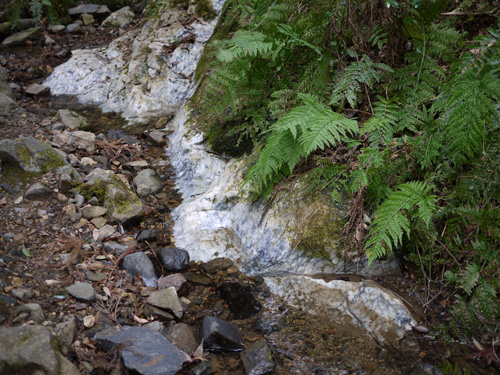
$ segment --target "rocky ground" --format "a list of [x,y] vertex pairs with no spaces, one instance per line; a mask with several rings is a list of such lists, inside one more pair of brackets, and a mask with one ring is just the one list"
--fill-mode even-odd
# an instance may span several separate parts
[[166,118],[145,126],[128,127],[116,113],[103,114],[96,108],[78,105],[73,98],[55,98],[38,86],[54,67],[68,59],[71,49],[101,46],[142,21],[138,18],[126,26],[103,29],[100,20],[81,25],[78,32],[45,32],[19,46],[1,47],[0,64],[16,105],[7,102],[0,117],[0,306],[0,375],[42,368],[48,374],[215,374],[422,374],[438,370],[416,362],[428,354],[419,350],[402,354],[396,349],[379,346],[360,332],[349,327],[332,324],[293,308],[269,294],[262,279],[245,276],[231,260],[220,258],[204,263],[189,260],[189,251],[175,248],[170,213],[180,202],[171,168],[164,155],[168,134],[163,129]]

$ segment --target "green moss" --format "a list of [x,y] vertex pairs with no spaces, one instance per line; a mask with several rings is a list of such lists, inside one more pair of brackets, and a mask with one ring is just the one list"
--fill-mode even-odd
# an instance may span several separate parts
[[320,211],[312,214],[312,216],[304,223],[305,228],[300,235],[300,237],[295,245],[297,249],[312,257],[330,260],[331,258],[331,250],[336,248],[337,242],[339,241],[344,222],[337,217],[332,211]]
[[0,176],[0,180],[2,183],[6,183],[12,187],[21,183],[27,183],[42,175],[42,172],[39,173],[27,172],[19,168],[9,164],[7,164],[2,166],[2,172]]
[[106,183],[102,183],[98,182],[93,185],[88,184],[84,184],[80,185],[79,190],[78,188],[80,194],[87,200],[88,200],[95,196],[99,201],[100,202],[104,202],[104,200],[106,196]]

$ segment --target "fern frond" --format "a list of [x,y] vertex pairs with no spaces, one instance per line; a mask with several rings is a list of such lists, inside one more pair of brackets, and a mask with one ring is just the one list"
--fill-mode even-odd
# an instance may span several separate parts
[[369,233],[369,238],[365,245],[366,252],[368,256],[370,265],[373,260],[391,254],[394,248],[402,245],[403,234],[410,235],[410,221],[408,217],[415,216],[409,211],[417,204],[419,208],[416,214],[416,218],[422,220],[428,225],[432,216],[436,209],[435,201],[436,197],[428,194],[431,188],[426,182],[413,181],[398,186],[397,190],[390,195],[378,208],[375,213],[376,218],[373,223]]
[[388,100],[385,97],[377,96],[378,101],[373,104],[374,108],[374,115],[367,121],[363,124],[362,133],[370,133],[369,140],[372,146],[378,146],[379,144],[386,145],[392,142],[394,131],[398,123],[400,114],[400,107],[396,104],[396,100],[392,98]]
[[227,49],[220,49],[216,50],[215,55],[219,60],[226,63],[242,57],[251,56],[265,56],[273,47],[273,42],[266,42],[266,35],[256,31],[251,31],[239,30],[234,35],[227,43]]

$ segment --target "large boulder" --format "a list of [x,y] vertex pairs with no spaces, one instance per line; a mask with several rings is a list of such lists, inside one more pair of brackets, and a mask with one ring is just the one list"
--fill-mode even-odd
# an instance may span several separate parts
[[125,367],[135,373],[146,375],[175,375],[181,369],[184,362],[188,360],[188,357],[160,333],[144,327],[125,327],[121,329],[109,329],[97,333],[95,337],[98,343],[102,346],[104,350],[110,350],[115,346],[121,344],[122,350],[122,357]]
[[32,137],[21,137],[13,140],[7,139],[0,142],[0,160],[12,163],[26,172],[38,173],[52,171],[68,164],[62,157],[57,150],[46,144]]
[[0,374],[34,374],[59,375],[78,375],[79,373],[75,366],[59,352],[57,339],[54,331],[47,327],[36,325],[32,326],[5,327],[0,330]]
[[117,11],[112,13],[109,17],[104,20],[101,26],[104,28],[109,28],[122,27],[128,24],[133,20],[135,16],[131,9],[127,6]]
[[108,210],[109,218],[120,223],[125,223],[136,220],[143,215],[144,209],[141,201],[137,195],[117,176],[113,172],[95,168],[85,179],[86,184],[82,185],[82,191],[87,194],[96,196],[99,200]]
[[13,34],[3,40],[2,45],[6,47],[11,47],[15,46],[24,45],[27,41],[31,41],[38,40],[41,36],[41,29],[38,27],[34,27],[29,29]]

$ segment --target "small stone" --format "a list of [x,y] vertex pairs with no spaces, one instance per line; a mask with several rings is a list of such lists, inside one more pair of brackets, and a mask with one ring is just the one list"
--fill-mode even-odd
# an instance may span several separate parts
[[158,290],[166,289],[172,287],[174,287],[178,295],[183,295],[186,291],[188,286],[187,281],[183,275],[178,273],[161,277],[158,281]]
[[237,327],[233,324],[229,322],[221,320],[217,318],[209,316],[205,316],[202,323],[202,327],[203,345],[206,350],[222,350],[239,351],[243,349],[244,345],[241,335]]
[[78,299],[85,300],[83,301],[91,302],[95,300],[96,296],[95,292],[91,284],[83,282],[78,282],[66,288],[67,292],[71,295]]
[[186,324],[182,323],[179,323],[172,326],[168,329],[167,335],[167,339],[175,345],[181,350],[188,354],[192,354],[196,350],[197,346],[196,340],[193,328]]
[[85,316],[83,319],[83,323],[86,328],[92,328],[95,324],[95,317],[92,315],[88,315],[90,316]]
[[94,17],[90,14],[87,14],[85,13],[81,15],[82,20],[84,25],[86,26],[91,24],[95,22],[95,21]]
[[187,281],[203,285],[208,286],[212,284],[212,279],[206,276],[195,273],[189,272],[187,272],[183,274]]
[[178,271],[186,269],[188,267],[190,258],[189,254],[186,250],[177,248],[163,248],[158,251],[158,253],[160,260],[163,265],[165,270],[170,271]]
[[107,221],[104,217],[98,217],[91,220],[91,221],[95,226],[96,228],[100,229],[106,225]]
[[159,192],[163,189],[163,185],[160,179],[156,174],[154,170],[150,169],[145,169],[140,171],[137,176],[133,180],[133,186],[136,192],[139,197],[144,197],[151,194],[155,194]]
[[107,278],[107,274],[100,272],[88,270],[86,273],[86,276],[89,281],[98,282],[106,279]]
[[139,252],[127,255],[123,258],[123,268],[132,275],[140,275],[143,279],[147,287],[148,286],[155,286],[157,279],[152,261],[149,258],[144,252]]
[[25,199],[29,197],[33,198],[42,196],[47,195],[52,193],[52,191],[39,182],[37,182],[29,187],[25,193],[24,194]]
[[114,227],[108,224],[106,224],[99,229],[95,229],[93,233],[93,237],[95,237],[95,235],[97,235],[97,239],[95,240],[102,240],[109,237],[113,235],[116,231]]
[[143,315],[147,317],[152,317],[166,323],[170,322],[175,320],[175,316],[162,309],[156,307],[148,304],[146,303],[143,307]]
[[241,357],[247,375],[262,375],[271,373],[274,369],[275,365],[272,360],[272,356],[271,351],[267,344],[263,341],[260,341],[253,344],[243,352]]
[[153,144],[158,145],[164,145],[168,142],[166,138],[167,132],[158,130],[155,129],[148,133],[148,138]]
[[148,241],[156,239],[157,235],[158,235],[158,231],[153,229],[147,229],[139,233],[136,240],[139,242],[144,241]]
[[229,269],[233,264],[232,260],[228,258],[216,258],[202,264],[201,266],[204,272],[210,274],[214,274],[220,271]]
[[51,33],[56,34],[64,30],[65,28],[65,26],[63,25],[51,25],[48,27],[48,31]]
[[73,129],[77,129],[86,126],[88,122],[85,118],[75,112],[71,111],[67,109],[59,109],[55,117],[62,122],[66,128]]
[[27,313],[28,315],[28,319],[26,320],[31,320],[35,321],[35,323],[39,324],[43,323],[45,319],[44,314],[40,305],[35,303],[29,303],[27,304],[21,305],[16,307],[14,311],[15,316],[19,316],[19,314],[23,313]]
[[76,335],[76,320],[74,315],[70,314],[66,315],[63,322],[56,324],[56,328],[57,334],[58,339],[61,344],[67,347],[70,347],[74,340]]
[[72,146],[86,151],[91,154],[95,151],[95,134],[89,132],[81,131],[74,131],[69,134],[66,144],[67,143],[68,146]]
[[174,287],[169,288],[160,290],[151,294],[147,300],[149,304],[157,307],[163,309],[165,309],[171,312],[179,319],[181,319],[184,313],[184,309],[180,302],[180,301]]
[[124,245],[118,243],[114,241],[109,241],[104,244],[104,248],[106,252],[111,253],[117,255],[119,255],[126,251],[128,247]]
[[68,197],[63,194],[59,193],[58,192],[57,197],[58,201],[62,203],[65,203],[69,201]]
[[50,96],[50,89],[49,87],[38,84],[31,84],[26,88],[25,92],[29,95],[41,97]]
[[44,45],[48,46],[56,44],[56,41],[50,37],[51,36],[46,35],[44,41]]
[[76,23],[72,23],[72,24],[67,25],[64,31],[68,34],[83,34],[83,30],[80,25],[81,24]]
[[91,219],[99,217],[104,215],[107,213],[107,209],[105,207],[97,206],[86,206],[86,207],[81,208],[82,216],[87,219]]
[[75,198],[75,202],[76,206],[81,207],[83,204],[85,200],[85,199],[81,194],[77,194]]
[[20,46],[25,44],[27,41],[31,41],[38,40],[41,35],[41,29],[38,27],[35,27],[13,34],[6,38],[2,41],[2,45],[6,47]]
[[124,166],[125,167],[130,170],[134,171],[138,171],[148,167],[149,166],[148,162],[144,161],[145,160],[141,160],[139,161],[133,161],[125,163]]

